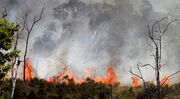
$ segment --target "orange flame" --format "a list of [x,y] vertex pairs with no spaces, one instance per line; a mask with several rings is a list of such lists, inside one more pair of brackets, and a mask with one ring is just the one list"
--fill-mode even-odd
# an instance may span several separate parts
[[133,87],[139,87],[140,86],[139,79],[138,77],[132,77],[133,83]]
[[97,82],[101,82],[107,84],[113,84],[117,81],[117,77],[113,69],[113,66],[111,66],[107,69],[106,73],[107,73],[106,77],[101,77],[97,78],[99,77],[94,77],[94,80]]
[[[78,78],[77,76],[72,73],[71,73],[66,69],[68,68],[64,68],[60,73],[59,72],[57,77],[53,77],[48,80],[50,83],[55,83],[64,82],[68,83],[66,78],[65,80],[64,78],[65,76],[65,78],[68,77],[68,79],[72,79],[73,78],[76,84],[77,83],[81,83],[85,82],[87,78],[93,76],[91,75],[92,73],[90,68],[87,68],[86,71],[86,76],[82,79]],[[107,69],[106,73],[107,73],[106,77],[98,77],[94,76],[93,78],[90,78],[94,80],[97,82],[101,82],[107,84],[113,84],[117,81],[117,77],[115,72],[114,71],[113,66],[111,66]]]
[[117,82],[117,77],[115,71],[114,73],[113,65],[112,65],[107,69],[106,73],[107,73],[106,77],[94,77],[94,80],[97,82],[99,82],[107,84],[115,84],[113,83]]
[[156,81],[152,80],[147,81],[150,83],[148,84],[155,84],[155,82]]
[[85,78],[91,77],[91,69],[90,68],[86,68],[86,74],[87,74]]
[[161,81],[162,88],[163,87],[170,85],[169,84],[169,80],[168,75],[164,75]]
[[26,69],[25,67],[26,78],[25,76],[26,80],[30,80],[34,77],[31,76],[33,76],[33,72],[31,64],[29,58],[27,58],[25,64]]
[[107,83],[109,84],[113,84],[117,81],[117,77],[114,71],[113,66],[110,66],[107,70]]

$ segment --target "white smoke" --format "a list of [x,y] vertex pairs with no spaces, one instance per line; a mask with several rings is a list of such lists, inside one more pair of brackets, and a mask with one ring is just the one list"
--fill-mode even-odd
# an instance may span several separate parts
[[[115,70],[118,75],[119,81],[126,83],[131,83],[131,74],[127,71],[129,71],[130,66],[134,68],[139,61],[143,63],[149,63],[153,64],[153,57],[151,57],[153,49],[148,45],[146,40],[148,39],[146,25],[151,24],[156,20],[160,19],[163,17],[167,16],[171,18],[179,18],[180,13],[179,8],[180,0],[138,0],[134,1],[130,0],[52,0],[1,0],[1,5],[7,5],[11,19],[22,16],[25,11],[30,11],[30,18],[37,14],[45,3],[46,10],[41,21],[34,29],[30,39],[29,53],[28,54],[39,77],[42,78],[46,78],[57,74],[61,69],[63,64],[69,65],[69,69],[79,76],[85,75],[85,68],[89,67],[91,68],[95,68],[99,71],[97,75],[103,75],[109,65],[114,64],[116,65]],[[162,72],[170,73],[179,69],[180,47],[179,43],[180,39],[180,34],[178,33],[180,24],[178,22],[172,25],[168,30],[164,44],[163,51],[163,63],[167,65],[167,66],[163,68]],[[153,79],[154,70],[147,68],[143,70],[146,79],[149,80]],[[19,47],[23,52],[24,40],[22,39]],[[167,49],[166,45],[173,39],[173,43]],[[179,76],[179,75],[172,80],[176,81]]]

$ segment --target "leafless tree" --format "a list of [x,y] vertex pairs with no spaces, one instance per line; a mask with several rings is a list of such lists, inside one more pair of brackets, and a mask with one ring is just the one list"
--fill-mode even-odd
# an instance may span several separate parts
[[148,66],[152,68],[153,70],[154,68],[156,80],[157,92],[155,92],[158,99],[159,99],[163,98],[161,96],[161,89],[162,84],[164,84],[169,78],[176,74],[180,72],[180,71],[178,71],[168,76],[166,80],[161,84],[160,75],[160,71],[163,66],[161,62],[162,52],[162,38],[167,31],[167,30],[172,23],[179,20],[179,19],[172,20],[168,22],[165,26],[162,26],[164,21],[169,19],[167,18],[169,17],[165,17],[165,18],[160,19],[162,20],[155,21],[153,25],[151,26],[149,25],[147,26],[148,30],[148,36],[150,40],[151,42],[152,40],[152,46],[155,48],[154,53],[152,56],[153,56],[155,61],[155,65],[148,64],[142,65],[144,64],[137,65],[138,71],[139,69],[139,74],[134,73],[132,70],[133,69],[130,69],[130,73],[139,78],[142,79],[142,80],[144,84],[145,88],[147,87],[145,81],[143,77],[140,69],[138,68],[141,67],[146,67]]
[[139,74],[134,73],[130,67],[130,71],[129,72],[135,76],[141,79],[143,82],[145,89],[147,86],[145,80],[140,69],[139,63],[138,65],[137,63],[137,67]]
[[[25,82],[25,70],[26,66],[25,68],[26,61],[26,57],[27,53],[28,45],[30,34],[36,23],[40,21],[42,17],[42,15],[44,11],[45,7],[44,9],[43,7],[40,13],[39,18],[36,18],[36,16],[34,16],[34,20],[31,26],[32,27],[28,27],[27,19],[28,13],[25,14],[23,18],[23,22],[18,23],[22,25],[22,27],[16,34],[15,42],[13,51],[16,51],[17,49],[18,41],[20,38],[20,37],[22,34],[23,33],[27,32],[28,35],[27,36],[25,49],[24,56],[24,61],[23,59],[24,64],[23,67],[24,65],[23,72],[23,79]],[[20,58],[15,57],[12,62],[12,78],[11,76],[12,80],[12,85],[11,98],[13,98],[14,94],[14,92],[16,84],[17,77],[18,71],[18,67],[19,69],[20,64],[22,61],[21,62]]]
[[29,39],[31,33],[35,25],[42,19],[42,15],[45,9],[44,6],[41,11],[39,16],[37,17],[38,16],[34,16],[33,21],[30,25],[28,24],[27,20],[28,12],[25,14],[24,19],[24,23],[25,29],[27,33],[27,35],[25,47],[24,58],[23,63],[24,61],[23,72],[23,80],[25,83],[26,77],[25,79],[26,75],[25,71],[26,67],[25,65],[26,63],[27,53],[28,49]]

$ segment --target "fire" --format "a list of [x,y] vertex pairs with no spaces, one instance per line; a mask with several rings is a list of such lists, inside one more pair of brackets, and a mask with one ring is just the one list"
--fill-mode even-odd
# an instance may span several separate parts
[[132,77],[133,83],[133,87],[139,87],[140,86],[139,79],[138,77]]
[[55,78],[49,78],[48,81],[49,83],[56,84],[57,82]]
[[114,73],[113,65],[112,65],[107,69],[106,73],[107,73],[106,77],[94,77],[94,80],[97,82],[101,82],[107,84],[115,84],[113,83],[117,82],[117,77],[115,71]]
[[26,69],[25,67],[26,78],[25,76],[26,80],[31,80],[33,77],[33,72],[31,64],[29,58],[27,58],[25,64]]
[[114,71],[113,66],[110,66],[107,70],[107,83],[112,84],[113,84],[117,81],[117,77]]
[[[115,72],[113,67],[115,66],[111,65],[107,68],[106,72],[106,76],[102,77],[96,77],[94,74],[92,77],[92,73],[91,68],[86,68],[86,75],[85,77],[80,79],[80,78],[71,72],[67,70],[69,69],[67,67],[64,63],[63,68],[60,72],[59,72],[57,76],[53,77],[50,77],[48,80],[49,83],[54,83],[54,84],[58,83],[62,83],[63,82],[68,83],[69,78],[70,79],[73,79],[75,83],[79,83],[80,84],[86,81],[87,78],[89,78],[95,81],[96,82],[100,82],[106,84],[112,84],[112,85],[117,82],[117,76]],[[25,71],[26,75],[26,80],[32,80],[33,76],[33,71],[31,63],[29,58],[27,58],[26,61],[25,65],[26,67]],[[161,81],[161,83],[162,87],[167,86],[169,84],[169,80],[167,75],[164,75]],[[133,83],[133,87],[139,87],[140,85],[139,78],[134,76],[133,78],[132,76]],[[149,81],[149,83],[154,84],[154,83],[153,79],[152,81]]]
[[161,81],[161,83],[162,87],[167,86],[168,86],[169,82],[169,80],[168,75],[164,75]]
[[148,80],[149,84],[155,84],[155,81],[154,80],[150,80],[149,82]]
[[111,66],[107,69],[106,74],[106,76],[104,77],[95,77],[97,76],[92,77],[92,72],[90,68],[86,68],[86,75],[85,77],[81,79],[77,77],[77,76],[72,73],[68,71],[67,67],[65,66],[60,73],[58,73],[57,77],[53,77],[48,80],[50,83],[59,83],[64,82],[68,83],[66,78],[71,79],[72,79],[76,82],[74,83],[81,83],[85,82],[87,78],[91,78],[93,80],[97,82],[101,82],[107,84],[113,84],[117,81],[117,77],[115,72],[114,71],[113,66]]
[[86,68],[86,75],[87,73],[86,78],[91,77],[91,73],[92,75],[91,70],[90,68]]
[[61,72],[58,73],[57,80],[61,80],[63,76],[66,72],[67,70],[67,66],[64,66],[64,67]]

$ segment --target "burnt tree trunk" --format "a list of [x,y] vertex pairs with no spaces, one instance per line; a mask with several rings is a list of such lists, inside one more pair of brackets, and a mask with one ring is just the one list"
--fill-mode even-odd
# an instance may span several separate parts
[[180,71],[178,71],[168,76],[165,80],[166,81],[161,82],[162,80],[160,78],[160,70],[162,66],[161,64],[162,50],[162,38],[165,33],[166,32],[167,32],[168,27],[174,22],[180,20],[180,19],[176,19],[172,20],[169,22],[168,21],[165,27],[162,22],[163,22],[163,21],[168,19],[168,17],[166,17],[162,19],[154,22],[152,26],[147,25],[148,31],[148,36],[150,40],[152,43],[154,50],[154,54],[153,54],[155,62],[155,65],[148,64],[142,65],[144,64],[137,64],[137,69],[139,70],[139,74],[134,73],[131,69],[130,67],[130,73],[139,78],[143,81],[145,89],[147,87],[144,79],[140,69],[139,67],[144,67],[149,66],[153,68],[155,72],[156,84],[156,91],[154,92],[155,98],[160,99],[162,99],[163,98],[161,94],[161,87],[169,78],[178,73],[180,73]]
[[159,67],[160,69],[159,62],[159,55],[158,46],[156,49],[156,60],[155,58],[156,62],[156,72],[155,70],[156,74],[155,72],[156,77],[157,91],[157,95],[158,99],[161,99],[160,94],[161,96],[160,89],[161,91],[160,80],[160,76]]

